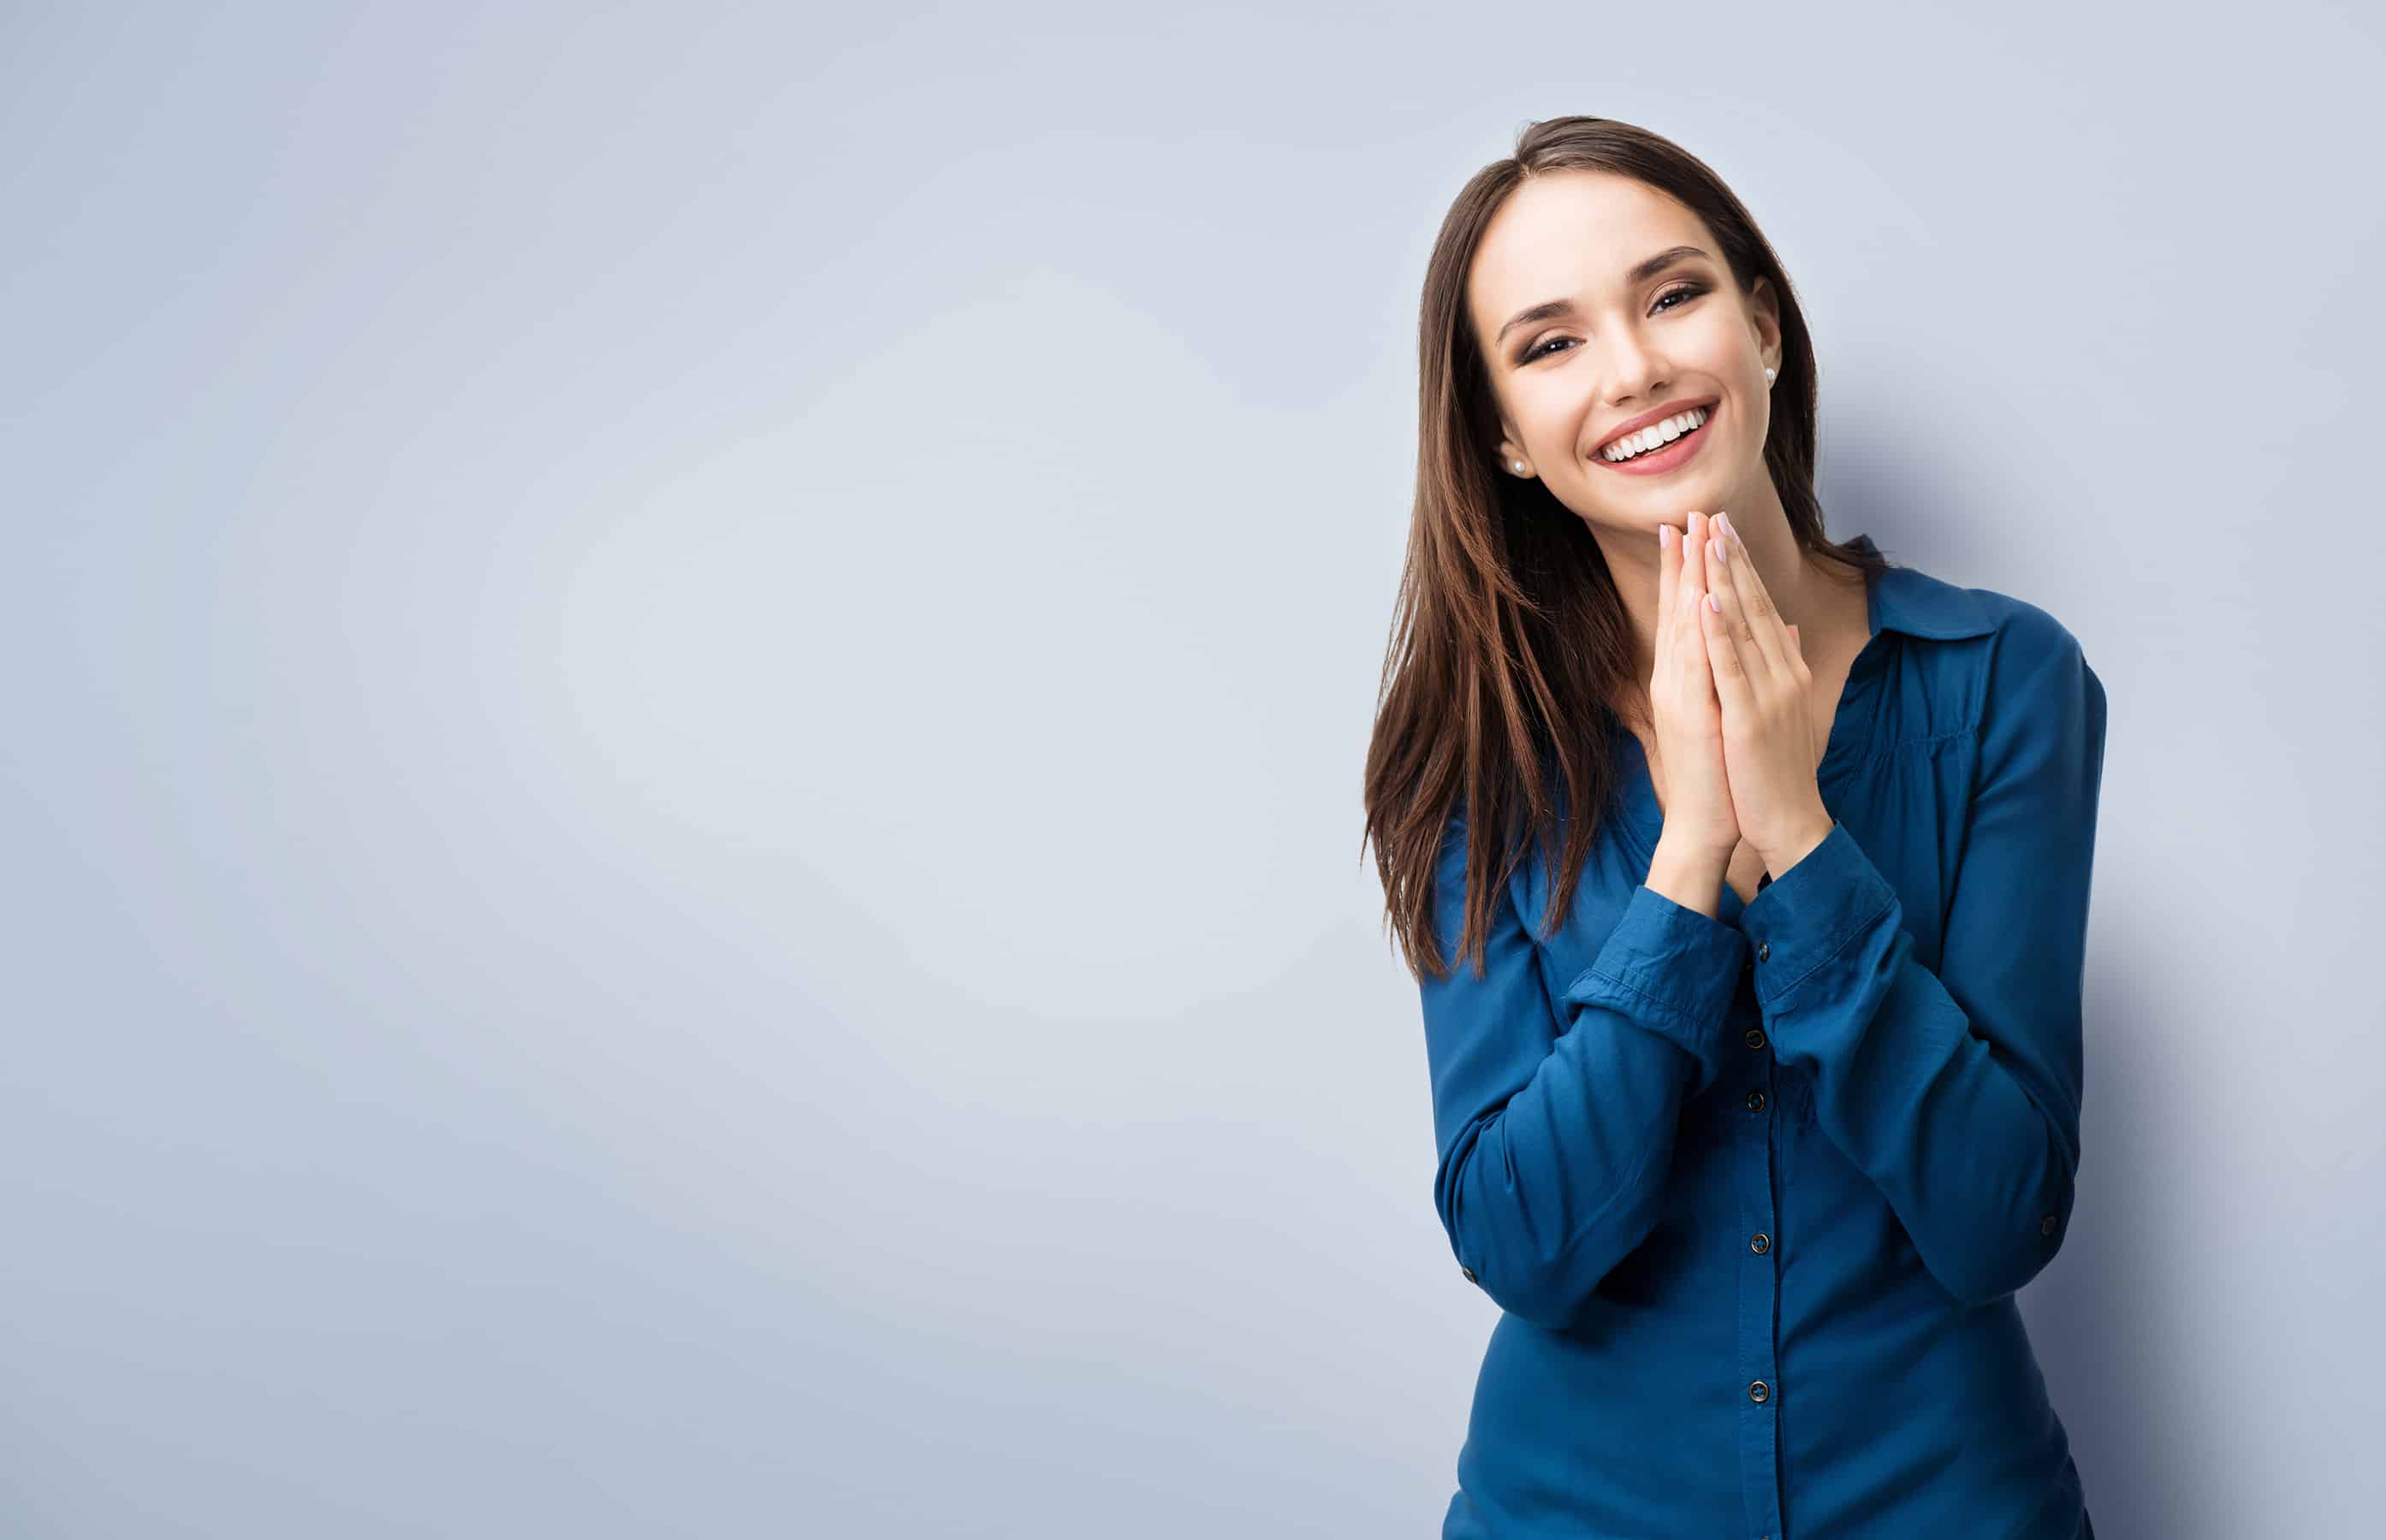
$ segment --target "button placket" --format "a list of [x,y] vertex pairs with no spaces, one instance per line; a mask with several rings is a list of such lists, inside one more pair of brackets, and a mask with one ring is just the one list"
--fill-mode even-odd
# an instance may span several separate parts
[[[1753,1114],[1738,1121],[1729,1143],[1733,1183],[1745,1246],[1739,1273],[1736,1333],[1741,1389],[1738,1435],[1740,1488],[1749,1532],[1781,1533],[1783,1501],[1779,1484],[1777,1330],[1780,1312],[1775,1178],[1781,1126],[1776,1117]],[[1769,1055],[1749,1065],[1757,1079],[1769,1082],[1775,1068]],[[1749,1092],[1752,1107],[1766,1106],[1770,1100],[1762,1090]]]

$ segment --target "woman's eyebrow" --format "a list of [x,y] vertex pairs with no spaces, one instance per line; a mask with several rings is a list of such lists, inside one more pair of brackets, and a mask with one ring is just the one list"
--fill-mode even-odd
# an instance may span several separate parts
[[[1694,258],[1714,259],[1703,248],[1685,244],[1668,248],[1638,263],[1626,274],[1625,287],[1636,286],[1678,262]],[[1572,299],[1563,297],[1541,302],[1517,312],[1501,328],[1494,340],[1495,349],[1510,330],[1516,327],[1571,314],[1575,307]]]

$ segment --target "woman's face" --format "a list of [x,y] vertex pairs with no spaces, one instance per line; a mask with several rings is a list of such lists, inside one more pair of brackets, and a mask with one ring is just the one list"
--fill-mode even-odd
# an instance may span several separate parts
[[[1468,309],[1501,412],[1501,472],[1538,476],[1561,502],[1593,524],[1626,532],[1651,532],[1659,523],[1683,524],[1689,512],[1777,505],[1763,459],[1771,397],[1764,369],[1780,364],[1779,332],[1770,285],[1760,280],[1753,298],[1741,295],[1711,232],[1693,213],[1645,183],[1608,173],[1567,170],[1521,183],[1493,217],[1469,273]],[[1615,468],[1599,452],[1626,423],[1654,410],[1675,411],[1692,404],[1708,404],[1708,423],[1644,474]],[[1639,265],[1683,245],[1698,250],[1636,274]],[[1686,448],[1696,451],[1668,469],[1664,466]]]

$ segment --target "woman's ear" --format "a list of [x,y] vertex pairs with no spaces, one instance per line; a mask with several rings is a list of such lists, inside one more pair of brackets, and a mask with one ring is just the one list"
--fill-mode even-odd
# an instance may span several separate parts
[[1759,274],[1752,289],[1749,302],[1752,321],[1755,329],[1760,357],[1769,355],[1779,356],[1781,342],[1777,298],[1768,277]]

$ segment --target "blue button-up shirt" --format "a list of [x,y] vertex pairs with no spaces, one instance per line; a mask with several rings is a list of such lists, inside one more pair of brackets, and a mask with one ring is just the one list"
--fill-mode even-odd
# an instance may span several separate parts
[[[2072,1540],[2091,1535],[2081,1481],[2013,1297],[2060,1248],[2073,1208],[2082,1091],[2082,970],[2106,711],[2103,688],[2066,628],[2030,603],[1893,566],[1869,584],[1870,638],[1852,667],[1816,775],[1831,833],[1744,905],[1727,884],[1712,919],[1644,885],[1662,820],[1638,738],[1614,727],[1621,785],[1561,926],[1538,937],[1551,877],[1532,845],[1497,908],[1482,978],[1468,961],[1421,986],[1438,1155],[1434,1201],[1464,1277],[1501,1308],[1479,1372],[1443,1540],[1672,1536],[1854,1540],[1940,1534]],[[1444,957],[1456,956],[1466,868],[1464,817],[1452,818],[1437,870],[1436,910]]]

